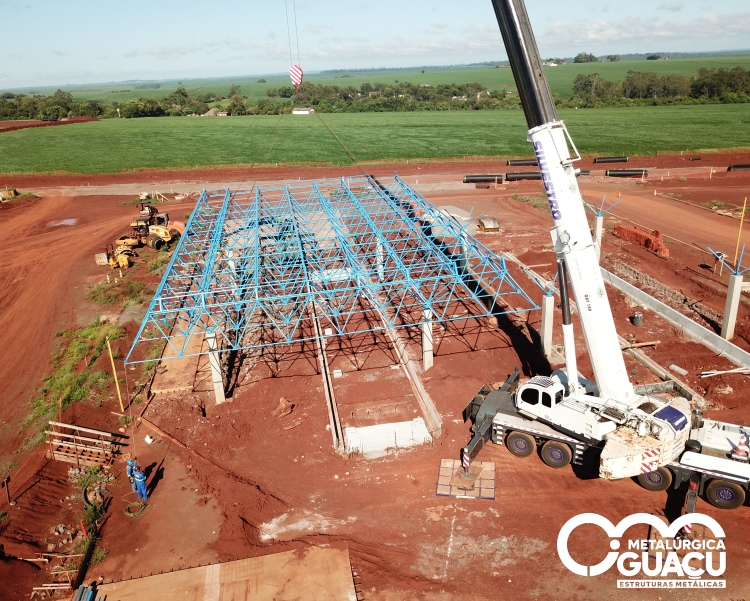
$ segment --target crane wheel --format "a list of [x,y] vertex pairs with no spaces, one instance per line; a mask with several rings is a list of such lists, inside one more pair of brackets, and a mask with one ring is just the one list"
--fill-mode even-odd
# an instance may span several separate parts
[[511,453],[519,457],[527,457],[533,454],[536,448],[536,444],[533,437],[525,433],[513,431],[506,437],[506,446]]
[[673,479],[672,472],[668,469],[662,466],[651,472],[640,474],[637,478],[642,487],[653,492],[658,492],[666,490],[672,483]]
[[743,505],[745,501],[746,495],[745,491],[741,486],[736,483],[724,480],[716,479],[710,482],[706,490],[706,496],[709,503],[718,508],[727,509],[734,509]]
[[541,453],[541,457],[545,464],[553,468],[563,468],[570,464],[572,460],[572,453],[570,447],[566,444],[551,440],[549,440],[542,446]]

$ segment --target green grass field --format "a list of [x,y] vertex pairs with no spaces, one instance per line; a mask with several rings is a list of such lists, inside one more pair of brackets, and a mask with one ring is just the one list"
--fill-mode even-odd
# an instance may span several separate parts
[[[702,67],[712,68],[741,66],[750,70],[750,57],[719,57],[715,58],[625,61],[613,63],[606,62],[582,64],[572,64],[545,68],[552,91],[563,96],[571,96],[574,78],[579,74],[598,72],[603,78],[612,80],[623,79],[628,70],[653,71],[662,75],[674,73],[686,75],[692,74]],[[424,73],[419,69],[394,72],[380,71],[365,74],[357,73],[351,77],[333,77],[329,74],[306,74],[306,81],[328,85],[359,86],[363,83],[391,83],[396,80],[434,85],[454,83],[458,84],[478,82],[491,90],[510,89],[515,85],[510,68],[468,68],[452,70],[426,68]],[[177,80],[167,80],[152,83],[161,83],[161,89],[136,90],[134,86],[144,82],[59,86],[63,90],[71,92],[75,100],[86,100],[102,102],[123,101],[145,97],[163,98],[176,89]],[[253,102],[266,97],[266,89],[272,86],[291,85],[287,74],[262,76],[268,82],[263,84],[256,83],[261,76],[244,76],[206,79],[185,79],[184,84],[189,91],[195,90],[195,94],[214,92],[226,95],[232,83],[241,84],[243,93]],[[57,86],[15,89],[10,91],[22,93],[53,94]]]
[[[316,117],[287,115],[234,117],[122,119],[0,133],[0,173],[64,171],[83,173],[105,173],[133,169],[235,164],[312,162],[350,164],[349,158]],[[327,114],[321,117],[361,161],[478,156],[525,156],[531,154],[526,138],[526,125],[521,110],[396,113]],[[644,155],[655,154],[657,150],[678,150],[741,147],[750,147],[750,105],[700,105],[560,111],[581,153]]]

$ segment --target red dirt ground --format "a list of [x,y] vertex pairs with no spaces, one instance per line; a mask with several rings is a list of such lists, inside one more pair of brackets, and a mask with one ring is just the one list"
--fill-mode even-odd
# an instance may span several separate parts
[[27,120],[9,121],[0,121],[0,133],[8,131],[13,131],[27,128],[31,128],[52,126],[97,121],[97,119],[89,116],[82,116],[80,117],[71,117],[56,121]]
[[[500,381],[519,363],[527,375],[549,372],[550,366],[534,352],[532,340],[541,316],[537,313],[500,320],[500,329],[488,329],[474,322],[453,326],[437,340],[435,366],[422,377],[443,419],[443,436],[433,444],[374,460],[333,455],[321,380],[308,358],[284,363],[276,378],[262,362],[241,379],[230,403],[216,407],[208,393],[153,399],[143,416],[187,446],[185,450],[142,422],[131,434],[131,449],[150,473],[152,509],[137,521],[122,514],[133,497],[119,463],[113,468],[118,480],[103,533],[107,559],[90,569],[87,579],[118,579],[334,541],[346,542],[368,600],[538,598],[573,599],[661,599],[656,591],[636,595],[616,589],[614,572],[588,580],[563,569],[555,552],[556,533],[569,517],[590,510],[615,521],[633,512],[661,512],[674,500],[665,493],[648,493],[632,482],[603,482],[584,470],[550,470],[538,458],[518,459],[493,444],[482,451],[482,460],[497,462],[498,488],[495,502],[435,497],[439,460],[456,457],[470,434],[459,413],[482,383]],[[45,549],[50,527],[80,515],[80,501],[59,502],[72,493],[61,464],[48,463],[38,472],[39,453],[12,455],[28,433],[17,432],[17,421],[28,412],[28,401],[47,372],[55,332],[87,321],[97,309],[85,300],[87,287],[102,280],[107,269],[94,266],[92,255],[121,230],[136,208],[120,205],[125,196],[75,196],[57,189],[64,185],[237,179],[244,171],[214,171],[13,178],[12,185],[41,196],[0,205],[0,374],[2,389],[0,456],[30,463],[11,471],[18,501],[0,538],[7,554],[24,557]],[[653,194],[653,185],[594,177],[580,179],[588,200],[625,198],[606,221],[607,229],[628,218],[686,243],[668,242],[671,258],[660,260],[646,250],[606,235],[604,260],[624,262],[720,312],[726,279],[701,268],[707,254],[690,243],[733,250],[738,221]],[[456,185],[430,190],[438,182],[459,182],[467,168],[497,170],[497,164],[398,165],[397,170],[437,205],[452,204],[499,218],[503,232],[478,236],[491,250],[511,252],[544,276],[554,274],[549,215],[510,196],[541,194],[539,182],[509,184],[496,191]],[[663,366],[674,362],[690,371],[685,380],[709,400],[708,416],[740,423],[750,421],[748,377],[732,374],[702,381],[700,370],[733,366],[696,343],[676,335],[668,325],[646,312],[641,329],[627,321],[634,309],[622,295],[609,291],[619,333],[639,341],[660,339],[661,345],[643,350]],[[744,523],[748,508],[723,513],[700,500],[698,509],[718,519],[728,533],[727,594],[734,598],[750,596],[749,561],[744,551],[750,542]],[[389,397],[409,393],[408,389],[377,381],[392,356],[375,340],[368,361],[333,384],[342,407],[358,394]],[[62,420],[117,432],[117,399],[112,389],[100,407],[78,402],[67,410]],[[750,179],[714,176],[707,185],[698,174],[672,186],[734,197]],[[592,533],[571,541],[575,558],[599,558],[609,549],[605,540]],[[343,169],[269,170],[253,172],[258,179],[311,178],[342,174]],[[655,382],[656,377],[631,359],[625,359],[636,383]],[[282,395],[297,404],[291,416],[279,419],[270,416]],[[538,303],[542,293],[513,266],[510,271]],[[115,347],[121,356],[127,351],[137,325],[131,322]],[[684,157],[647,157],[664,169],[681,167]],[[41,573],[15,571],[29,595],[31,582],[43,582]],[[583,344],[579,341],[579,370],[591,375]],[[337,368],[352,370],[356,367],[340,353],[333,353]],[[747,155],[723,155],[723,163],[748,162]],[[308,417],[296,428],[285,429],[292,419],[306,413]],[[168,203],[168,210],[178,215],[189,205]],[[705,599],[705,594],[688,591],[680,599]],[[378,165],[374,172],[385,177],[394,169]],[[6,564],[0,560],[0,582],[7,582]],[[128,380],[135,381],[140,371],[128,369]],[[153,445],[143,443],[146,433],[156,437]],[[144,273],[142,260],[130,276]],[[76,225],[52,225],[73,218]]]

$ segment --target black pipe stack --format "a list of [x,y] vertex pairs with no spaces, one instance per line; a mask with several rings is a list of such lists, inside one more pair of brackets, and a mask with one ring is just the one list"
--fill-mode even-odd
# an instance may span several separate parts
[[463,179],[463,183],[503,183],[503,174],[477,174],[475,175],[465,175]]
[[613,156],[611,157],[597,157],[594,159],[594,163],[607,163],[628,162],[630,157],[624,156]]
[[609,177],[648,177],[648,170],[644,169],[622,169],[620,170],[606,170],[605,175]]

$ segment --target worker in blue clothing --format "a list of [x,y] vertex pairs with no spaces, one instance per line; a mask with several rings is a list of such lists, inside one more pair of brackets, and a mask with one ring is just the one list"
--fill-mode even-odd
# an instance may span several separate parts
[[148,500],[148,497],[146,485],[146,477],[144,473],[139,469],[134,469],[133,475],[135,480],[136,487],[139,500],[143,500],[144,501]]
[[134,471],[140,469],[138,465],[136,460],[132,459],[128,459],[127,462],[126,473],[129,480],[131,484],[132,492],[137,492],[136,482],[134,476]]

